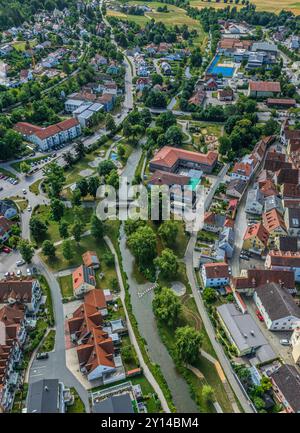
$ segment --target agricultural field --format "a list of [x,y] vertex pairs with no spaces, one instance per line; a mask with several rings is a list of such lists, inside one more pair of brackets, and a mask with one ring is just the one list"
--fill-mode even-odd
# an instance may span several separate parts
[[[280,2],[273,0],[251,0],[251,3],[256,5],[256,9],[259,11],[266,11],[278,13],[283,9],[292,11],[296,15],[300,15],[300,2],[293,0],[283,0]],[[222,1],[217,2],[213,0],[209,1],[205,0],[190,0],[191,7],[196,7],[200,9],[207,7],[213,7],[217,9],[220,9],[228,6],[240,8],[244,6],[241,4],[235,4],[235,2],[231,3],[225,3]]]
[[[167,5],[169,12],[166,13],[162,12],[157,12],[157,8],[160,6],[165,6],[165,4],[160,2],[143,2],[143,5],[146,5],[152,8],[152,12],[147,12],[142,16],[125,14],[119,11],[113,10],[107,10],[107,16],[114,16],[121,19],[126,19],[130,21],[134,21],[142,26],[149,20],[153,19],[157,22],[163,22],[167,26],[172,26],[176,25],[181,26],[185,24],[192,30],[196,29],[198,33],[198,36],[195,40],[195,44],[200,44],[204,46],[206,43],[207,37],[201,27],[198,21],[188,16],[185,10],[181,8],[177,7],[173,5]],[[136,2],[130,1],[126,4],[132,5],[136,5]]]

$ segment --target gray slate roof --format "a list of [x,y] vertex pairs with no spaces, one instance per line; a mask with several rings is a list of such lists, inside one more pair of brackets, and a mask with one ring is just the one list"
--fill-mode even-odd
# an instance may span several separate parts
[[58,413],[58,403],[59,383],[58,379],[43,379],[38,381],[31,384],[29,390],[27,401],[27,413]]
[[293,409],[296,413],[300,413],[300,376],[298,370],[292,365],[284,364],[270,376],[275,382],[278,387],[285,397],[289,404]]
[[288,316],[292,316],[300,318],[300,309],[295,302],[291,294],[282,288],[281,288],[279,284],[273,283],[269,283],[264,285],[263,285],[256,288],[256,292],[269,316],[272,321],[280,319]]
[[116,395],[101,401],[94,404],[92,409],[93,413],[134,413],[134,412],[131,401],[130,395],[131,394],[127,393],[126,394]]

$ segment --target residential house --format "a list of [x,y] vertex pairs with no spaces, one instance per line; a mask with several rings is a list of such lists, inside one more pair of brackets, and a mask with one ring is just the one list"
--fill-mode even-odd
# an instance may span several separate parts
[[266,104],[270,107],[274,107],[279,108],[286,109],[297,106],[296,105],[296,100],[292,98],[267,98]]
[[282,168],[292,168],[291,163],[287,162],[286,161],[286,156],[284,153],[273,151],[269,151],[266,156],[264,163],[264,169],[271,171],[274,173]]
[[280,215],[283,215],[284,214],[284,210],[283,206],[282,201],[278,196],[274,195],[270,195],[265,198],[264,207],[264,212],[267,213],[273,210],[273,209],[277,211]]
[[284,183],[281,188],[282,197],[285,199],[298,200],[300,199],[300,184]]
[[92,251],[86,251],[82,256],[83,264],[87,267],[91,267],[94,269],[98,269],[100,266],[100,262],[96,252]]
[[227,187],[226,191],[226,195],[230,197],[234,197],[240,199],[242,196],[246,188],[247,184],[247,182],[246,181],[239,178],[233,178],[235,179],[231,179]]
[[38,311],[41,300],[42,293],[40,288],[39,281],[34,279],[24,277],[22,280],[18,278],[14,279],[5,279],[0,281],[0,304],[7,304],[11,305],[15,304],[20,305],[24,305],[26,314],[27,315],[35,314]]
[[285,251],[295,252],[299,250],[300,249],[298,246],[298,238],[295,236],[281,236],[277,238],[278,240],[276,246],[278,250]]
[[269,237],[269,233],[261,222],[260,222],[249,226],[248,226],[243,239],[243,249],[247,250],[260,255],[263,253],[267,246]]
[[215,233],[219,233],[223,230],[224,224],[226,217],[225,215],[220,214],[209,211],[207,212],[206,212],[204,216],[203,226],[203,230]]
[[292,356],[294,360],[295,364],[296,364],[300,365],[300,321],[299,323],[299,327],[296,327],[293,332],[291,337],[290,341],[292,348]]
[[[80,371],[86,376],[88,381],[91,381],[102,378],[107,375],[115,372],[117,367],[116,362],[114,345],[112,339],[107,334],[103,334],[102,330],[94,328],[91,333],[91,335],[85,344],[83,344],[77,347],[77,354],[79,363]],[[116,376],[116,380],[120,380],[120,378]]]
[[188,99],[189,104],[193,104],[197,106],[201,106],[203,105],[206,98],[206,94],[205,90],[200,89],[196,91],[189,100]]
[[287,364],[283,364],[276,370],[272,373],[270,377],[273,385],[274,392],[280,403],[284,406],[285,412],[290,413],[300,413],[300,381],[299,374],[298,370],[294,366]]
[[4,304],[0,309],[0,333],[5,336],[6,343],[11,340],[16,341],[21,348],[24,344],[27,336],[26,327],[24,307],[20,305],[16,304],[10,305]]
[[213,287],[217,288],[219,287],[223,287],[229,284],[229,275],[228,264],[224,262],[218,262],[216,263],[207,263],[202,265],[201,272],[204,287]]
[[264,213],[263,214],[262,216],[263,224],[269,235],[269,243],[271,244],[273,243],[276,236],[287,235],[287,230],[283,216],[276,210],[278,209],[273,209],[269,211]]
[[263,81],[251,81],[250,79],[249,83],[248,92],[248,96],[258,98],[266,98],[276,96],[281,92],[281,86],[279,82]]
[[300,252],[298,251],[294,252],[290,251],[280,251],[270,250],[266,258],[265,264],[266,268],[270,269],[289,270],[294,271],[295,279],[296,282],[300,282]]
[[96,287],[96,280],[95,273],[93,267],[88,267],[84,265],[82,265],[76,269],[72,274],[73,288],[74,295],[77,297],[80,297]]
[[158,186],[165,185],[169,186],[178,185],[182,186],[189,185],[190,181],[190,177],[173,173],[165,172],[160,170],[156,170],[152,175],[149,181],[149,186],[158,185]]
[[239,292],[251,296],[254,294],[254,290],[259,286],[263,286],[272,282],[278,284],[292,294],[296,293],[295,284],[295,280],[294,273],[291,271],[274,270],[264,269],[249,269],[247,270],[243,270],[241,276],[237,277],[232,277],[231,284],[234,289]]
[[109,397],[105,398],[100,401],[95,402],[92,407],[92,413],[99,413],[103,414],[114,413],[134,413],[134,411],[130,393],[126,392],[119,395],[113,395]]
[[293,296],[279,284],[272,282],[256,287],[253,298],[257,307],[261,314],[268,329],[272,331],[292,331],[299,324],[300,316],[300,308],[295,302]]
[[292,236],[296,236],[300,237],[300,208],[286,208],[285,211],[284,217],[285,223],[288,233],[288,235]]
[[274,178],[276,183],[279,184],[293,184],[297,185],[300,184],[300,169],[294,169],[282,168],[277,172],[275,173]]
[[263,211],[263,196],[261,192],[257,186],[256,187],[248,191],[245,209],[245,212],[251,214],[257,215],[261,215]]
[[280,139],[283,144],[287,145],[290,139],[291,140],[300,140],[300,129],[290,129],[289,126],[289,120],[287,117],[282,124],[281,126],[280,135]]
[[[259,189],[264,198],[266,199],[271,196],[273,197],[278,195],[278,192],[276,187],[272,180],[268,179],[264,180],[259,180],[258,185],[259,185]],[[271,199],[270,199],[271,201],[273,200]]]
[[259,328],[250,314],[241,312],[234,303],[227,303],[217,307],[217,316],[230,342],[235,348],[238,356],[244,356],[251,357],[251,363],[256,364],[270,361],[276,358],[275,354]]
[[236,162],[231,173],[231,178],[234,179],[239,179],[248,182],[253,174],[254,166],[252,161],[247,160],[247,161]]
[[224,88],[226,89],[222,89],[218,90],[218,97],[219,101],[223,101],[228,102],[233,100],[234,94],[233,90],[230,88]]
[[224,228],[220,234],[218,244],[218,248],[224,250],[226,254],[226,259],[231,258],[233,254],[234,248],[234,232],[232,227],[224,227]]
[[27,398],[26,409],[26,413],[65,413],[66,409],[66,404],[72,403],[72,396],[69,388],[66,388],[63,383],[56,379],[46,379],[44,378],[29,384],[28,394]]

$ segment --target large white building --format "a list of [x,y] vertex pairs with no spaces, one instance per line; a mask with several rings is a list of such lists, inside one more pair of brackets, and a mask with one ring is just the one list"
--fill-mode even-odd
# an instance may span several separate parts
[[24,122],[19,122],[15,125],[14,129],[21,134],[28,141],[38,146],[40,150],[45,151],[49,150],[55,146],[71,141],[81,135],[81,126],[78,120],[74,118],[70,118],[56,124],[44,128],[37,126]]
[[300,309],[289,292],[282,288],[280,284],[272,283],[262,285],[256,288],[254,294],[254,300],[257,307],[264,319],[267,328],[272,331],[293,331],[299,323],[300,317]]

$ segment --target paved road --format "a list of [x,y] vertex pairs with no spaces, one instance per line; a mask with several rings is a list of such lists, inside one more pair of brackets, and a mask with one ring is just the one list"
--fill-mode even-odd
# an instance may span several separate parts
[[[253,409],[250,405],[250,401],[245,397],[234,375],[229,361],[225,354],[221,345],[217,342],[214,328],[210,320],[202,299],[196,280],[193,264],[193,255],[195,246],[197,239],[197,234],[192,232],[186,251],[184,259],[186,266],[188,280],[189,280],[197,307],[207,332],[220,363],[232,388],[235,393],[245,412],[249,413],[253,413]],[[213,197],[218,186],[224,179],[229,167],[225,166],[219,174],[218,180],[205,199],[205,210],[209,208]]]

